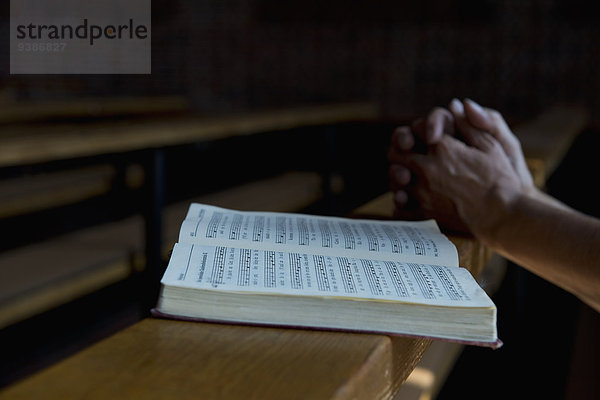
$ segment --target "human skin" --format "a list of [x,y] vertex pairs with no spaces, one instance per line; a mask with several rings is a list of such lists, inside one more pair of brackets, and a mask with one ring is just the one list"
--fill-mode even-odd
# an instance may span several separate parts
[[388,155],[390,163],[390,181],[395,200],[397,216],[434,218],[444,227],[471,233],[479,240],[507,258],[545,279],[574,294],[600,312],[600,221],[574,210],[536,188],[529,172],[518,140],[497,111],[482,107],[470,100],[460,101],[454,99],[448,108],[435,108],[423,119],[415,121],[410,127],[400,127],[394,132]]

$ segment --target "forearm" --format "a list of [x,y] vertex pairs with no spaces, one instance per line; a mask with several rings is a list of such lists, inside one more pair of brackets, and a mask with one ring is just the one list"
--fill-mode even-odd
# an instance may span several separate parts
[[600,221],[576,211],[536,190],[531,190],[512,199],[506,204],[506,198],[498,200],[503,203],[494,209],[503,210],[496,220],[496,224],[476,232],[481,240],[504,256],[540,276],[574,294],[600,312]]

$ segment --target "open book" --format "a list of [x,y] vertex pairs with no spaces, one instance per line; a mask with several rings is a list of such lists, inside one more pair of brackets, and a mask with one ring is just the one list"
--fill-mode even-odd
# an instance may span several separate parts
[[496,307],[466,269],[459,267],[456,247],[441,233],[434,220],[413,222],[366,220],[281,213],[235,211],[202,204],[192,204],[182,225],[179,240],[174,248],[164,276],[155,315],[186,319],[372,332],[431,337],[493,347],[499,346],[496,330]]

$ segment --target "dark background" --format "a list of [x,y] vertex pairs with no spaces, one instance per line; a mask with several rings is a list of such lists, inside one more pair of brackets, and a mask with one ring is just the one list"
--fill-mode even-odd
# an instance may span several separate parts
[[[529,119],[555,103],[573,103],[588,107],[592,121],[548,185],[551,193],[584,212],[600,215],[597,185],[598,111],[600,107],[600,3],[593,1],[523,0],[421,0],[417,1],[321,0],[152,0],[152,75],[99,75],[43,76],[9,75],[8,40],[0,42],[4,57],[0,65],[0,103],[76,99],[80,97],[183,95],[198,114],[213,115],[286,106],[351,101],[371,101],[382,110],[382,124],[337,127],[333,161],[348,179],[346,197],[338,200],[337,207],[312,211],[342,214],[367,198],[387,190],[385,151],[394,122],[406,122],[435,106],[447,104],[453,97],[469,97],[501,111],[512,124]],[[600,381],[596,347],[589,347],[587,360],[574,368],[575,338],[586,334],[585,327],[598,326],[598,317],[575,298],[514,266],[509,265],[505,283],[494,297],[499,309],[499,329],[506,346],[498,351],[468,347],[439,397],[444,398],[503,398],[507,397],[564,398],[569,390],[573,398],[591,398],[584,384]],[[121,326],[134,320],[130,312],[135,302],[129,286],[118,286],[0,332],[5,351],[0,357],[0,386],[50,363],[115,330],[106,320],[120,319]],[[142,197],[134,197],[126,204],[119,200],[109,212],[96,203],[44,215],[50,228],[47,236],[127,215]],[[278,163],[284,168],[310,168],[301,156],[324,146],[313,137],[314,131],[298,131],[290,143],[269,135],[257,139],[263,148],[294,146],[295,154]],[[29,223],[24,219],[0,222],[5,249],[44,237],[25,237],[18,227]],[[235,184],[272,172],[269,165],[261,165],[251,175],[239,168],[212,172],[216,181]],[[194,158],[204,149],[186,148],[168,155],[170,171],[176,178],[183,155]],[[167,200],[193,195],[171,181]],[[216,144],[242,153],[247,143],[240,140]],[[8,38],[8,17],[0,25],[0,36]],[[78,224],[58,225],[69,214]],[[360,156],[363,164],[349,164],[347,159]],[[201,184],[217,190],[217,184],[203,180]],[[89,209],[101,210],[91,220]],[[3,2],[3,13],[8,16],[8,2]],[[587,320],[583,326],[578,322],[581,314]],[[30,346],[19,346],[26,338]],[[327,157],[317,151],[317,158]]]
[[[551,0],[520,1],[462,0],[379,1],[357,0],[231,0],[173,1],[153,0],[152,5],[152,74],[148,76],[121,75],[97,76],[8,76],[8,56],[2,64],[0,87],[5,98],[21,100],[58,99],[85,96],[180,94],[186,96],[199,111],[210,113],[309,103],[354,100],[370,100],[380,105],[386,115],[409,116],[423,113],[434,105],[445,105],[454,97],[470,97],[516,118],[527,117],[555,102],[576,102],[588,105],[594,116],[599,105],[599,8],[598,2],[582,0],[563,1]],[[8,23],[6,19],[1,29],[7,38]],[[8,40],[1,44],[7,55]],[[8,5],[6,1],[3,6],[8,15]]]

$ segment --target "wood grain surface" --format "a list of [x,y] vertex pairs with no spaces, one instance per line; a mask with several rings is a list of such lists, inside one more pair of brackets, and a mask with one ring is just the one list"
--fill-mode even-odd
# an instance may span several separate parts
[[322,125],[359,120],[368,120],[375,119],[377,115],[376,107],[368,103],[350,103],[315,106],[208,117],[192,117],[129,119],[81,123],[31,124],[8,125],[0,127],[0,167],[14,166],[73,158],[131,151],[205,141],[301,127]]
[[425,341],[403,338],[391,338],[380,335],[253,327],[153,319],[147,319],[0,393],[2,399],[30,399],[35,398],[58,399],[123,399],[127,398],[166,399],[368,399],[390,398],[395,387],[404,379],[426,347]]

